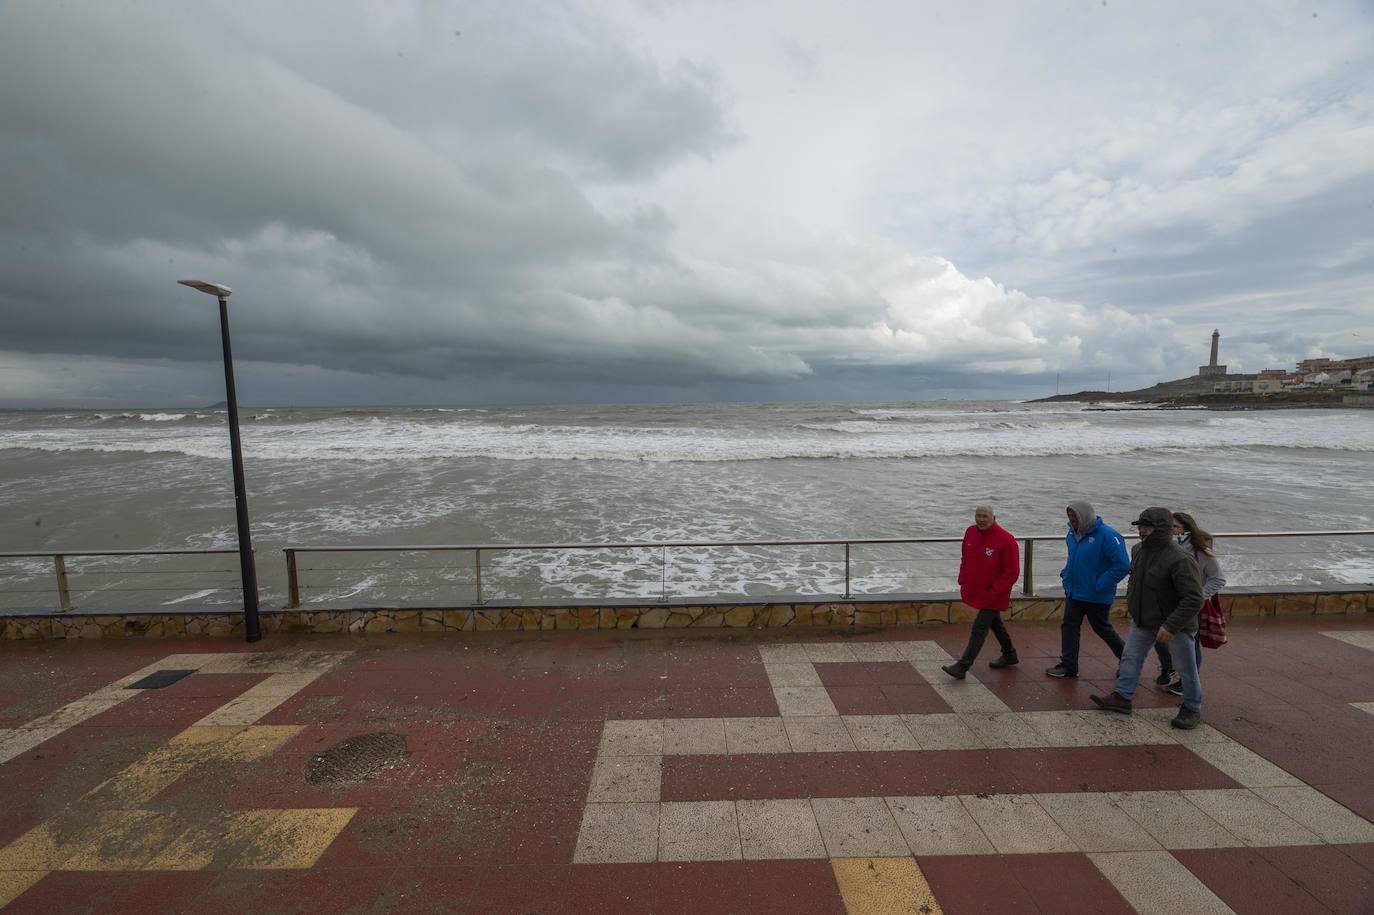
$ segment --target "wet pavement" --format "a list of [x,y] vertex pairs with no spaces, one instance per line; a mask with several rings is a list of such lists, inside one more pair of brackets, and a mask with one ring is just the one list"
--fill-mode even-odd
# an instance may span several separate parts
[[[1374,912],[1374,621],[1356,617],[1232,620],[1230,645],[1204,654],[1205,726],[1189,733],[1168,726],[1179,699],[1143,682],[1131,718],[1091,710],[1088,694],[1109,692],[1116,661],[1089,632],[1079,680],[1046,678],[1059,650],[1057,623],[1011,623],[1022,664],[1002,671],[979,665],[959,684],[938,671],[961,648],[968,627],[954,624],[840,633],[811,630],[272,637],[253,646],[221,639],[0,643],[0,901],[8,912],[952,912]],[[160,688],[126,688],[160,671],[192,671]]]

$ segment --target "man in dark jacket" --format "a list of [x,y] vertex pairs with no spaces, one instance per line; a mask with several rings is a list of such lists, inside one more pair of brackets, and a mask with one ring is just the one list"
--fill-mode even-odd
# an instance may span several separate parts
[[949,676],[962,680],[980,652],[990,628],[1001,647],[1001,655],[989,663],[992,668],[1002,668],[1019,663],[1016,650],[1002,620],[1002,613],[1009,607],[1011,590],[1019,576],[1019,551],[1016,539],[997,524],[991,506],[981,505],[975,509],[975,523],[966,530],[963,541],[961,562],[958,579],[962,601],[978,611],[972,626],[966,649],[959,660],[942,668]]
[[1129,570],[1129,559],[1123,537],[1096,515],[1091,504],[1085,501],[1072,501],[1067,508],[1068,529],[1066,537],[1067,560],[1061,574],[1065,597],[1061,635],[1061,652],[1059,663],[1045,671],[1047,675],[1058,678],[1078,676],[1081,627],[1085,617],[1094,631],[1108,646],[1118,660],[1122,657],[1124,642],[1109,620],[1111,605],[1115,598],[1117,585]]
[[1192,729],[1201,721],[1202,692],[1196,660],[1195,645],[1202,602],[1202,590],[1198,566],[1190,552],[1175,541],[1172,532],[1172,513],[1166,508],[1154,507],[1145,509],[1134,523],[1142,541],[1132,548],[1127,600],[1131,622],[1114,691],[1106,697],[1091,695],[1091,700],[1101,709],[1129,714],[1144,661],[1156,642],[1167,646],[1183,685],[1183,705],[1170,723],[1177,728]]

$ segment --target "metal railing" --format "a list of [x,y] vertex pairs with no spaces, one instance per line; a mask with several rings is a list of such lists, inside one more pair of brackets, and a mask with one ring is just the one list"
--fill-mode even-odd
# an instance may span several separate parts
[[[193,555],[238,555],[237,548],[223,549],[113,550],[75,550],[20,552],[0,552],[0,559],[36,559],[49,558],[53,560],[56,589],[61,611],[71,611],[75,606],[72,599],[72,592],[66,560],[70,557],[115,557]],[[188,570],[176,570],[170,571],[152,570],[152,574],[188,574]],[[201,572],[210,571],[216,572],[233,570],[189,570]],[[105,570],[100,570],[99,574],[112,574]],[[150,589],[126,589],[142,591]],[[103,589],[84,589],[93,591]],[[129,574],[128,569],[122,574]]]
[[[963,537],[948,537],[722,541],[700,541],[533,544],[485,544],[290,546],[285,549],[288,591],[286,609],[301,607],[300,569],[297,557],[309,554],[334,553],[405,553],[410,552],[471,553],[475,598],[472,603],[480,606],[487,602],[482,583],[482,554],[543,551],[654,550],[659,551],[660,591],[657,601],[668,601],[668,555],[670,550],[702,548],[717,549],[761,547],[798,547],[833,546],[843,548],[843,590],[839,599],[853,599],[852,574],[853,548],[857,546],[896,545],[961,544]],[[1350,537],[1374,536],[1374,530],[1326,530],[1322,531],[1279,531],[1214,533],[1216,540],[1273,538]],[[1036,596],[1034,576],[1035,543],[1064,543],[1064,534],[1019,537],[1022,548],[1022,570],[1021,593],[1026,596]],[[694,597],[700,595],[678,595],[673,597]]]

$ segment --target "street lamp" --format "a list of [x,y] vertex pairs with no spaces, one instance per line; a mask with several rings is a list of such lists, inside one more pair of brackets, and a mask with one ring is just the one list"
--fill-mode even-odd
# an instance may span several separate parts
[[219,304],[228,417],[230,433],[237,526],[241,571],[241,584],[244,603],[245,637],[247,642],[256,642],[262,638],[259,617],[259,595],[251,541],[232,360],[226,299],[233,293],[229,287],[200,280],[179,280],[180,284],[217,297]]

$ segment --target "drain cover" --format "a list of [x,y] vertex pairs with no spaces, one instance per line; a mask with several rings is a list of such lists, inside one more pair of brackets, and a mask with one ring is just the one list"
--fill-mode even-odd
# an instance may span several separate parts
[[304,780],[312,786],[346,786],[363,782],[409,756],[404,735],[385,732],[375,732],[345,739],[312,758],[305,767]]
[[128,689],[160,689],[173,684],[196,671],[190,669],[162,669],[126,687]]

